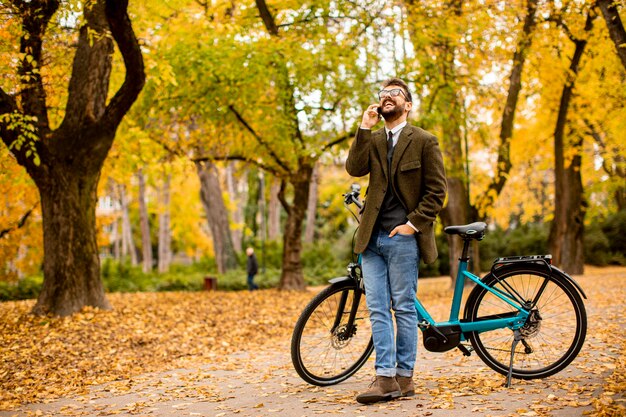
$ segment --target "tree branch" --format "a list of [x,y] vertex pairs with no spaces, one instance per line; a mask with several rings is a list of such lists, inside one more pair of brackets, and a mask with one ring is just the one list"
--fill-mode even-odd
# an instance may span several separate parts
[[322,153],[334,146],[347,140],[355,136],[355,132],[348,132],[343,135],[338,137],[322,146],[322,150],[321,148]]
[[[607,149],[607,144],[603,137],[607,133],[603,132],[599,132],[595,125],[585,117],[583,121],[587,128],[589,134],[593,137],[599,148],[599,155],[602,159],[602,167],[607,174],[612,177],[615,176],[625,178],[626,174],[622,168],[623,158],[618,149],[613,149],[611,150]],[[612,151],[614,153],[615,165],[614,167],[609,165],[609,161],[606,154]]]
[[23,85],[20,92],[22,110],[25,115],[37,117],[36,125],[41,138],[49,132],[49,123],[46,102],[46,95],[40,71],[41,67],[43,38],[50,20],[59,7],[59,0],[41,0],[28,2],[16,2],[15,6],[22,20],[22,26],[24,33],[20,39],[20,53],[24,55],[18,66],[18,74]]
[[145,81],[144,63],[139,44],[132,27],[130,19],[127,12],[128,0],[106,0],[106,15],[112,35],[123,57],[126,71],[125,79],[122,85],[110,102],[105,111],[105,119],[110,129],[116,129],[123,117],[130,108],[143,88]]
[[276,27],[281,28],[293,26],[299,24],[303,24],[311,22],[315,20],[319,20],[321,19],[325,21],[342,20],[358,20],[357,18],[350,16],[333,16],[327,14],[327,15],[307,17],[299,20],[286,23],[278,24]]
[[[17,110],[17,105],[14,97],[8,94],[0,87],[0,114],[11,113]],[[4,135],[3,138],[4,140]]]
[[33,178],[40,167],[40,162],[48,153],[43,143],[49,132],[48,114],[46,103],[46,96],[40,73],[43,38],[51,18],[58,8],[59,4],[57,0],[21,2],[13,2],[13,16],[17,15],[21,19],[21,23],[24,33],[20,40],[20,51],[23,55],[18,67],[18,72],[20,87],[15,86],[14,90],[19,90],[18,95],[10,95],[0,88],[0,115],[5,115],[0,122],[0,134],[3,142],[15,157],[18,163],[26,168],[28,172]]
[[10,233],[15,230],[22,228],[33,211],[39,203],[38,201],[31,209],[30,209],[23,215],[20,218],[15,226],[10,227],[3,229],[0,230],[0,239],[1,239],[6,235]]
[[257,9],[259,10],[260,16],[263,21],[265,26],[269,33],[273,36],[279,36],[278,28],[272,15],[267,6],[265,0],[256,0]]
[[277,177],[281,177],[285,173],[259,161],[254,160],[249,158],[242,155],[212,155],[210,156],[202,156],[190,158],[191,161],[195,163],[197,162],[214,161],[240,161],[252,164],[269,173]]
[[159,145],[167,152],[171,155],[180,157],[184,157],[185,156],[184,152],[180,149],[175,149],[171,147],[166,143],[157,138],[152,136],[153,135],[149,135],[149,140],[151,140]]
[[283,179],[281,179],[280,188],[278,193],[277,196],[281,204],[289,216],[290,212],[291,214],[292,208],[287,201],[285,195],[286,185],[286,181]]
[[262,146],[266,149],[273,160],[276,164],[282,168],[285,172],[290,173],[291,171],[289,167],[283,162],[269,145],[247,122],[242,116],[234,107],[233,105],[229,105],[228,107],[231,112],[235,115],[237,119],[244,127],[258,142]]
[[626,31],[620,17],[618,9],[618,0],[598,0],[596,4],[600,8],[607,26],[610,36],[614,43],[618,55],[625,70],[626,68]]

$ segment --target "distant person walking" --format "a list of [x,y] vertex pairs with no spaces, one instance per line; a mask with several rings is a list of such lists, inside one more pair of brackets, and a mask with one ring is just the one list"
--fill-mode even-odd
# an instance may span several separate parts
[[254,252],[253,248],[249,247],[246,249],[247,259],[247,281],[248,289],[251,291],[259,289],[258,285],[254,283],[254,278],[258,271],[258,262]]

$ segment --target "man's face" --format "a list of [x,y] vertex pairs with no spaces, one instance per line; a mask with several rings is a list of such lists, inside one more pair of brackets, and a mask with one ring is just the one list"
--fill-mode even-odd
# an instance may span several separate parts
[[407,114],[411,107],[411,103],[406,100],[406,93],[400,86],[390,85],[383,88],[379,93],[379,97],[382,115],[386,121],[392,121],[397,119],[402,116],[406,112]]

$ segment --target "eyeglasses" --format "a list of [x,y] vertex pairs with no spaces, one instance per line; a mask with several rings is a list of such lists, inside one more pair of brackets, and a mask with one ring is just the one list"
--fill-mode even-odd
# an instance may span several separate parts
[[401,88],[395,88],[393,89],[384,90],[380,90],[378,93],[379,100],[381,100],[386,97],[395,97],[401,94],[408,100],[408,98]]

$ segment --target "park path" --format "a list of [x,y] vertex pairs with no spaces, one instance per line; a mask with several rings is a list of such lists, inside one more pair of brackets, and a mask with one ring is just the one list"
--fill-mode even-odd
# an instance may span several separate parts
[[[354,401],[354,396],[367,387],[372,377],[372,359],[354,377],[333,387],[321,388],[308,385],[299,378],[292,367],[289,354],[289,339],[255,352],[241,352],[230,356],[218,364],[206,364],[193,368],[139,375],[131,380],[122,380],[91,387],[88,393],[41,404],[30,404],[11,411],[0,411],[0,417],[17,416],[98,416],[121,415],[146,416],[276,416],[299,417],[323,415],[350,416],[568,416],[581,416],[594,409],[593,402],[602,392],[605,381],[615,368],[615,359],[622,354],[626,316],[622,296],[610,298],[594,290],[593,282],[584,282],[586,277],[579,277],[584,288],[590,288],[587,304],[589,331],[585,346],[579,356],[567,369],[552,377],[537,381],[514,381],[510,389],[503,388],[504,377],[486,368],[476,356],[464,357],[456,350],[442,354],[431,353],[420,348],[415,373],[417,393],[414,397],[364,407]],[[623,295],[626,279],[624,274],[618,294]],[[624,402],[624,392],[616,394]]]

